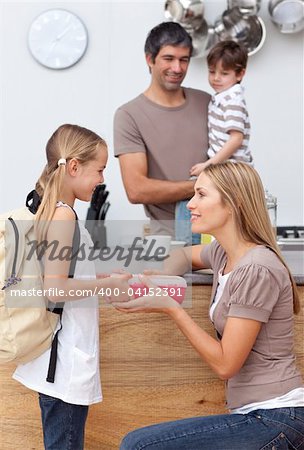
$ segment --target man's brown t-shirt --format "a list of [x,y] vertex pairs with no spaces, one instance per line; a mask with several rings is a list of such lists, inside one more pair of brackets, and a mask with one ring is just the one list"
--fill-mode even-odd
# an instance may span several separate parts
[[[195,163],[207,161],[208,139],[207,121],[208,113],[208,104],[210,100],[210,95],[202,91],[184,87],[185,103],[178,107],[164,107],[153,102],[142,94],[122,106],[116,111],[114,121],[114,148],[115,156],[127,153],[146,152],[148,164],[148,177],[161,180],[182,181],[189,179],[189,170]],[[174,221],[175,203],[144,205],[147,216],[152,220],[162,221]]]

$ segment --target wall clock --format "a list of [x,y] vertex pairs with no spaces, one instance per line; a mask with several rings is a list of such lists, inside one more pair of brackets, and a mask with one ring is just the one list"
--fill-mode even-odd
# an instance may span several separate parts
[[84,24],[77,15],[67,10],[61,9],[51,9],[42,13],[34,19],[30,27],[28,35],[28,43],[29,49],[33,57],[41,64],[46,67],[53,69],[64,69],[72,66],[80,60],[86,51],[88,42],[88,33]]

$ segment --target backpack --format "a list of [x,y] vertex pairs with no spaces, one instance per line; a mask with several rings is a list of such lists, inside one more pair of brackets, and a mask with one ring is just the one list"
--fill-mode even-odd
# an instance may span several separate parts
[[[25,363],[34,359],[51,347],[51,353],[47,381],[54,382],[57,357],[58,334],[61,329],[61,318],[63,310],[63,302],[52,306],[48,300],[43,294],[43,277],[40,263],[36,253],[33,253],[30,243],[35,240],[34,227],[34,215],[38,208],[40,200],[36,191],[31,191],[26,200],[26,206],[1,215],[0,217],[0,364],[10,362]],[[79,248],[80,236],[76,213],[76,224],[73,239],[73,246],[69,277],[73,277],[77,258],[75,250]],[[33,295],[39,291],[42,295]]]

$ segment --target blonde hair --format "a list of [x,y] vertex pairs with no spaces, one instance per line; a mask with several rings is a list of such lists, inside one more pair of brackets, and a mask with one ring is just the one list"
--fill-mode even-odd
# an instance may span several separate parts
[[59,159],[64,158],[67,162],[73,158],[77,159],[81,164],[85,164],[97,157],[98,146],[107,147],[106,143],[102,138],[92,131],[78,125],[64,124],[59,127],[52,135],[48,141],[46,147],[47,164],[37,182],[35,188],[41,200],[41,203],[35,217],[37,234],[40,241],[46,237],[49,221],[51,220],[55,211],[56,204],[59,200],[65,174],[66,166],[63,164],[58,165]]
[[295,282],[283,258],[277,243],[272,227],[267,209],[264,189],[260,178],[256,170],[244,163],[227,161],[225,162],[209,166],[203,171],[212,181],[221,195],[222,201],[230,207],[233,212],[235,222],[242,237],[246,241],[265,246],[274,252],[288,271],[293,291],[293,303],[294,311],[297,315],[300,309],[299,296]]

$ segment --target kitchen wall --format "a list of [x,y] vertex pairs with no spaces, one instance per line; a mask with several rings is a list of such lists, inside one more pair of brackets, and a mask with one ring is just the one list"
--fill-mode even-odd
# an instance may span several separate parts
[[[139,94],[147,87],[150,77],[144,60],[143,47],[147,32],[155,25],[163,20],[164,1],[148,1],[132,2],[128,1],[60,2],[44,2],[38,0],[30,2],[0,1],[0,202],[2,211],[20,206],[39,175],[45,162],[44,149],[46,141],[54,130],[62,123],[76,123],[90,128],[101,134],[109,144],[109,161],[105,174],[107,187],[110,191],[111,207],[108,214],[108,219],[145,219],[142,206],[129,204],[122,185],[118,162],[113,156],[112,135],[112,121],[115,110],[118,106]],[[266,24],[267,36],[264,46],[258,53],[250,57],[247,73],[243,83],[246,89],[246,97],[252,124],[251,147],[256,167],[269,191],[278,197],[278,224],[303,224],[303,33],[284,35],[277,30],[270,20],[267,8],[267,1],[263,0],[260,14]],[[66,8],[78,14],[87,26],[89,34],[89,47],[83,59],[72,68],[60,71],[49,70],[39,65],[31,56],[27,47],[27,33],[32,20],[42,11],[55,7]],[[185,85],[209,91],[205,58],[192,59]],[[211,22],[222,13],[226,6],[224,1],[206,1],[206,19]],[[77,202],[77,209],[81,218],[85,218],[88,204]]]

